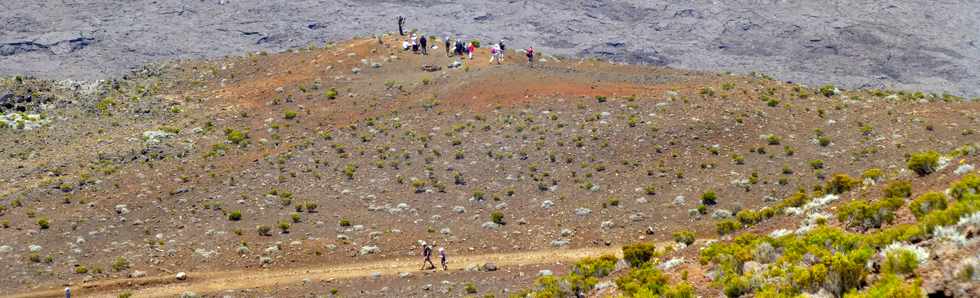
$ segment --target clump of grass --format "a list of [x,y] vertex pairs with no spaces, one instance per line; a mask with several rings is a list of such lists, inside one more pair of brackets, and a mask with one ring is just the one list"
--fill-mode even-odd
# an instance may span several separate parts
[[232,221],[237,221],[241,220],[242,216],[241,212],[236,210],[237,211],[233,211],[228,215],[228,219]]

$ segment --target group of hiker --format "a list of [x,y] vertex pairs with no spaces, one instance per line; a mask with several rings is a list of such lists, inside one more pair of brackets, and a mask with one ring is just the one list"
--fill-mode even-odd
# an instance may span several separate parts
[[[422,250],[422,255],[424,259],[421,270],[434,269],[437,267],[434,264],[431,259],[433,251],[433,247],[424,241],[421,242]],[[442,270],[448,270],[448,262],[446,254],[444,248],[440,247],[438,248],[441,264]],[[429,267],[426,266],[428,263]]]
[[[465,42],[460,38],[454,39],[447,35],[443,40],[445,50],[447,57],[451,57],[456,56],[471,60],[479,45],[478,41],[473,41]],[[412,31],[408,38],[402,42],[402,50],[410,50],[414,53],[422,55],[428,55],[428,48],[438,48],[433,44],[429,44],[437,41],[435,36],[426,37],[424,34],[418,34]],[[489,63],[502,64],[507,49],[503,39],[497,43],[492,45],[490,49],[491,54]],[[527,59],[529,66],[533,67],[534,58],[535,52],[533,46],[523,50]],[[397,17],[399,32],[400,36],[405,36],[406,34],[403,28],[405,20],[403,16]]]

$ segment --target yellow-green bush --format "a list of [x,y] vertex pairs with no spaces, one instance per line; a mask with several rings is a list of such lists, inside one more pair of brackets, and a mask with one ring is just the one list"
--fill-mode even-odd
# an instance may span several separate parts
[[622,248],[624,260],[628,262],[631,267],[637,268],[648,262],[652,258],[659,256],[655,245],[651,243],[637,243],[635,244],[627,245]]
[[692,232],[688,230],[681,230],[683,231],[678,231],[672,234],[674,242],[682,243],[686,245],[691,245],[695,240],[695,234]]
[[943,210],[947,208],[947,201],[944,194],[939,192],[930,192],[919,196],[910,203],[909,208],[916,218],[921,218],[933,210]]
[[907,167],[917,173],[918,175],[923,176],[933,173],[939,165],[939,153],[932,151],[926,151],[913,154],[910,156],[907,163]]
[[825,187],[825,192],[833,194],[840,194],[849,191],[853,188],[861,184],[861,182],[845,174],[835,174],[827,183]]
[[862,292],[852,291],[843,296],[847,298],[879,298],[883,297],[894,298],[920,298],[926,296],[921,287],[921,280],[916,279],[911,284],[896,275],[888,274]]
[[980,176],[971,173],[965,176],[959,181],[953,184],[950,189],[950,196],[955,199],[962,200],[968,196],[977,196],[980,191]]
[[890,182],[882,191],[884,197],[896,197],[907,198],[911,196],[911,183],[907,181],[901,180]]
[[858,200],[850,202],[840,207],[838,211],[838,220],[847,224],[848,227],[862,227],[867,229],[874,228],[879,228],[882,224],[891,223],[894,219],[895,211],[903,205],[904,201],[902,198],[884,198],[876,202],[870,203],[866,200]]
[[918,266],[918,261],[914,253],[906,249],[897,249],[887,253],[882,263],[882,271],[886,273],[905,274],[912,273]]
[[726,235],[734,232],[742,228],[742,224],[738,221],[731,219],[725,219],[727,220],[718,221],[716,224],[716,229],[719,235]]

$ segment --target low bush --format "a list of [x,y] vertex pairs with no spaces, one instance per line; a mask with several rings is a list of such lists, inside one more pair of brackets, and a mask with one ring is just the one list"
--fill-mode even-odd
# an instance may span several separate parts
[[901,180],[897,181],[894,181],[888,184],[882,191],[883,197],[894,197],[907,198],[911,196],[911,183],[908,181]]
[[711,206],[717,204],[717,196],[715,192],[713,191],[709,191],[702,194],[701,199],[703,205]]
[[916,218],[921,218],[928,214],[934,210],[943,210],[947,208],[947,201],[945,195],[939,192],[929,192],[919,196],[910,202],[909,208],[910,210]]
[[260,225],[256,227],[256,228],[258,235],[263,236],[271,236],[271,227],[270,227],[266,225]]
[[655,245],[650,243],[637,243],[635,244],[627,245],[622,248],[623,252],[623,258],[634,268],[638,268],[642,266],[652,258],[659,256]]
[[835,174],[826,184],[824,189],[827,193],[834,194],[841,194],[845,192],[849,191],[853,188],[860,185],[861,181],[856,180],[845,174]]
[[688,230],[682,230],[676,232],[672,234],[674,242],[682,243],[686,245],[690,245],[694,243],[695,239],[695,235],[692,231]]
[[907,164],[908,169],[912,170],[920,176],[924,176],[935,172],[939,165],[939,153],[932,151],[926,151],[913,154],[909,157]]
[[862,227],[866,229],[875,228],[880,228],[883,224],[892,222],[895,216],[894,212],[903,205],[904,201],[902,198],[884,198],[876,202],[870,203],[866,200],[856,200],[848,203],[840,207],[838,211],[838,220],[847,224],[848,227]]
[[241,220],[242,216],[241,212],[236,210],[237,211],[233,211],[228,215],[228,219],[232,221],[237,221]]
[[882,272],[898,274],[905,274],[912,273],[918,266],[918,261],[915,253],[906,249],[898,249],[887,252],[882,262]]
[[725,235],[730,234],[742,228],[742,224],[738,221],[733,219],[728,219],[716,222],[716,229],[719,235]]
[[499,211],[495,211],[490,214],[492,222],[502,225],[506,224],[505,223],[504,218],[504,214]]

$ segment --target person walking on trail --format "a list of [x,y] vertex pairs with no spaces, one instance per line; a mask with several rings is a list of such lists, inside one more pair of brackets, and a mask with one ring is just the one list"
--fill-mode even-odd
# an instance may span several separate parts
[[424,242],[422,243],[423,249],[423,255],[424,259],[422,269],[420,270],[426,270],[427,266],[425,265],[428,264],[432,267],[428,267],[430,268],[434,268],[436,267],[432,261],[431,262],[432,252],[432,247],[426,243]]
[[448,269],[447,263],[448,265],[448,263],[446,255],[444,248],[441,247],[438,249],[442,267],[446,272]]
[[70,287],[66,287],[65,290],[65,297],[67,298],[71,298],[71,291]]
[[456,39],[455,46],[455,51],[456,55],[462,57],[463,55],[464,49],[464,45],[461,39]]
[[468,57],[471,61],[473,58],[473,54],[475,53],[476,47],[474,43],[473,42],[469,42],[471,43],[468,43],[467,48]]
[[452,55],[451,43],[450,36],[447,35],[444,41],[444,44],[447,57],[451,57]]
[[417,54],[419,49],[418,38],[415,34],[412,34],[411,38],[411,45],[413,53],[415,53]]
[[397,19],[399,34],[402,36],[406,35],[405,34],[403,28],[404,23],[405,21],[405,17],[401,16],[398,16]]
[[498,61],[501,62],[504,57],[506,53],[506,47],[504,43],[504,40],[500,40],[500,41],[498,44],[500,52],[499,54]]
[[501,44],[495,44],[491,49],[491,54],[490,63],[493,63],[495,60],[497,64],[501,64],[502,55],[502,51],[500,45]]
[[420,48],[422,56],[423,55],[427,55],[427,39],[425,35],[422,35],[419,40]]
[[526,55],[528,59],[528,65],[533,68],[534,52],[533,46],[526,49]]

